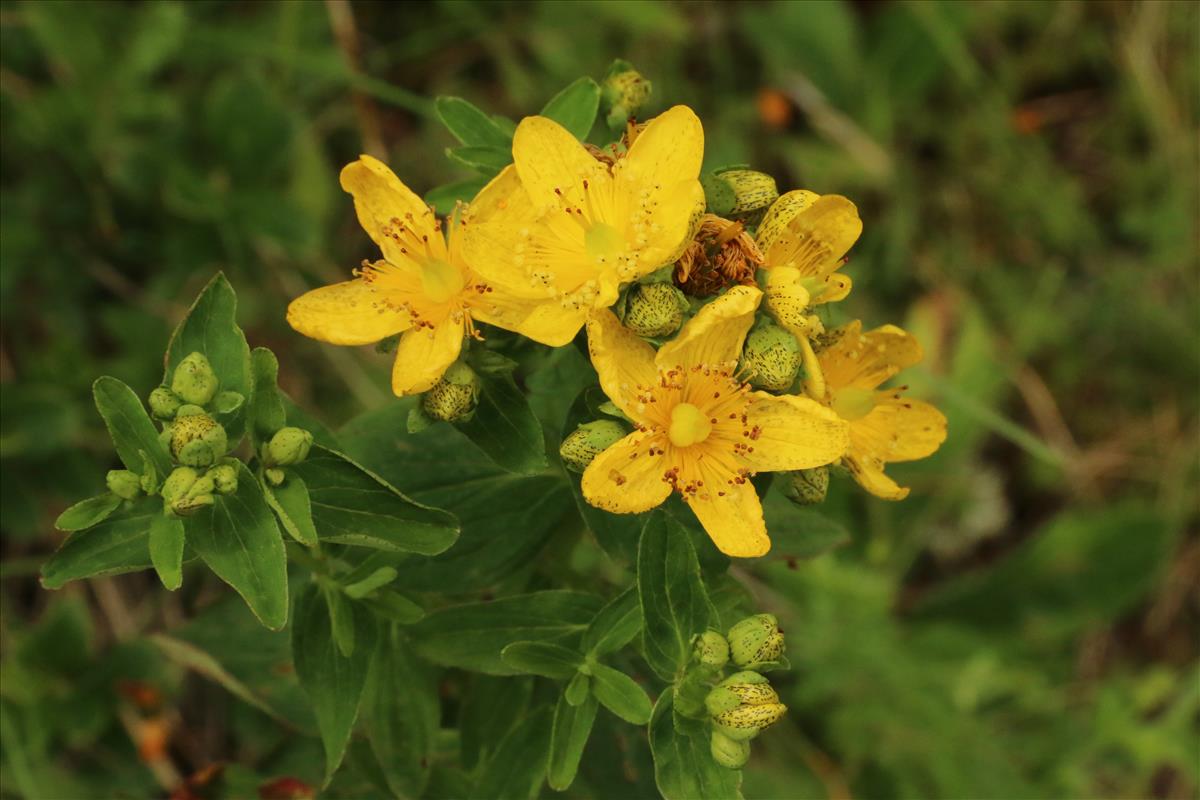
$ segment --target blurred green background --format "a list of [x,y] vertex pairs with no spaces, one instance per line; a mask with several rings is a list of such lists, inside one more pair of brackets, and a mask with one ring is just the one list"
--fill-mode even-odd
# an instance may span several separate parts
[[[518,119],[582,73],[600,78],[614,57],[628,58],[655,84],[651,110],[687,103],[704,119],[708,166],[745,161],[778,177],[780,187],[844,194],[858,204],[866,229],[845,270],[856,282],[844,310],[875,325],[896,321],[920,335],[928,359],[907,381],[947,411],[951,437],[934,459],[895,470],[914,490],[901,505],[842,491],[830,502],[851,540],[820,558],[736,573],[785,626],[797,667],[781,690],[792,711],[785,726],[759,740],[744,786],[748,798],[1194,798],[1200,785],[1200,548],[1198,399],[1200,350],[1197,178],[1200,6],[1186,2],[454,3],[0,3],[2,430],[0,733],[4,743],[0,797],[152,797],[162,762],[141,763],[129,736],[150,701],[175,732],[168,760],[185,775],[222,760],[266,776],[294,773],[316,742],[297,752],[271,721],[211,684],[172,673],[144,635],[183,624],[151,575],[75,584],[54,595],[38,589],[36,567],[63,537],[50,524],[67,503],[100,490],[114,457],[89,393],[95,376],[114,374],[144,395],[159,382],[163,344],[190,300],[218,268],[235,284],[248,339],[279,354],[283,388],[332,426],[389,401],[387,355],[317,345],[284,325],[285,303],[311,286],[342,279],[370,251],[336,171],[363,151],[382,157],[418,192],[470,175],[442,156],[453,140],[432,115],[432,97],[448,93]],[[263,631],[248,651],[279,644]]]

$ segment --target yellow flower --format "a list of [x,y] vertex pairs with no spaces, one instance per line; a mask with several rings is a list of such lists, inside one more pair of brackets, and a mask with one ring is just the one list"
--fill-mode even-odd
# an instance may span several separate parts
[[384,259],[363,265],[355,279],[312,290],[290,303],[287,314],[289,325],[306,336],[337,345],[366,345],[401,333],[392,375],[392,389],[399,396],[421,393],[433,387],[447,368],[459,357],[464,337],[474,333],[473,319],[512,329],[522,328],[535,334],[543,327],[558,329],[560,313],[555,307],[513,296],[479,279],[463,260],[462,241],[465,228],[502,211],[517,213],[529,206],[514,169],[503,170],[466,208],[459,208],[449,226],[448,239],[432,210],[381,162],[365,154],[342,170],[341,186],[352,195],[360,224],[381,250]]
[[767,271],[766,290],[766,307],[780,325],[796,336],[801,346],[805,373],[805,389],[814,396],[824,396],[825,388],[821,372],[809,339],[824,332],[823,324],[811,310],[811,306],[845,299],[850,290],[851,280],[837,271],[862,231],[862,223],[853,203],[838,195],[820,196],[808,190],[794,190],[783,195],[770,207],[756,233],[756,243],[764,256],[763,269]]
[[902,500],[910,491],[883,474],[886,463],[915,460],[931,455],[947,437],[947,421],[943,414],[927,402],[904,398],[903,392],[907,387],[879,391],[878,387],[905,368],[921,361],[922,352],[914,337],[897,327],[889,324],[863,334],[860,322],[856,321],[829,333],[832,342],[817,354],[828,386],[824,402],[849,424],[849,448],[843,460],[861,486],[874,495],[889,500]]
[[703,130],[693,111],[678,105],[648,123],[637,136],[625,156],[611,164],[598,160],[564,128],[546,117],[529,117],[520,122],[513,141],[515,168],[533,206],[532,221],[524,210],[500,212],[489,222],[468,226],[465,247],[467,261],[490,284],[523,298],[551,303],[563,311],[563,326],[544,342],[558,346],[570,341],[594,308],[607,308],[616,300],[620,285],[643,276],[676,259],[704,208],[704,194],[698,178],[703,153]]
[[756,472],[810,468],[834,462],[846,452],[848,427],[832,412],[811,399],[755,392],[734,377],[737,359],[763,293],[756,288],[739,285],[702,308],[671,341],[657,351],[627,329],[607,310],[596,312],[587,323],[590,353],[606,395],[635,423],[637,430],[599,454],[586,469],[582,481],[583,494],[590,504],[614,513],[640,513],[660,505],[674,489],[680,492],[719,549],[730,556],[751,557],[765,554],[770,547],[760,502],[748,478]]

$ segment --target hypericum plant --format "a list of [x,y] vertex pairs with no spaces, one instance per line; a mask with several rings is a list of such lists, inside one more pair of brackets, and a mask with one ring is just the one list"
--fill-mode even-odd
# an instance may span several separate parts
[[[237,592],[265,627],[290,629],[294,673],[309,699],[326,758],[321,780],[334,796],[347,752],[354,773],[387,794],[513,797],[572,786],[602,706],[614,716],[597,730],[621,739],[627,766],[649,757],[658,790],[668,798],[735,797],[755,737],[787,712],[765,672],[788,668],[783,631],[726,572],[731,558],[762,558],[771,548],[767,520],[790,547],[805,538],[794,506],[821,503],[834,466],[880,497],[900,500],[907,492],[884,474],[884,464],[930,455],[945,437],[945,419],[932,406],[879,386],[921,357],[913,337],[891,325],[863,333],[859,322],[833,327],[828,310],[851,290],[840,269],[862,226],[852,202],[799,189],[779,195],[773,178],[742,165],[702,172],[703,130],[697,115],[682,105],[638,123],[650,84],[626,63],[617,61],[603,85],[581,78],[520,124],[485,113],[460,98],[438,98],[437,113],[462,144],[448,155],[485,176],[417,196],[380,161],[363,155],[340,178],[380,256],[344,282],[314,290],[291,302],[287,320],[301,333],[334,344],[395,346],[392,388],[401,400],[330,433],[279,393],[275,354],[249,347],[235,320],[235,293],[221,275],[204,290],[167,345],[163,382],[142,400],[113,377],[96,381],[95,399],[124,468],[108,473],[108,493],[72,505],[57,522],[70,535],[42,571],[44,585],[153,567],[167,590],[178,590],[197,559]],[[607,761],[587,771],[621,773]]]

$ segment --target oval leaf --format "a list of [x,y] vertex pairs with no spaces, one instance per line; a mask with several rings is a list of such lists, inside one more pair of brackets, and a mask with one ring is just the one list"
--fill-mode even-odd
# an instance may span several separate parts
[[42,585],[49,589],[56,589],[73,580],[142,570],[151,566],[148,544],[148,533],[153,518],[162,515],[161,501],[157,498],[144,497],[113,513],[105,520],[86,530],[72,533],[42,568]]
[[564,791],[571,785],[575,778],[583,752],[591,732],[597,711],[597,699],[589,695],[580,705],[569,704],[564,696],[560,697],[555,710],[552,731],[547,776],[550,787],[557,791]]
[[435,99],[434,107],[436,114],[447,128],[463,145],[511,149],[512,136],[508,134],[491,118],[484,112],[471,103],[462,98],[450,96],[442,96]]
[[283,529],[299,543],[312,547],[318,543],[318,535],[313,521],[309,494],[302,478],[294,474],[288,474],[284,483],[276,488],[265,481],[260,484],[268,504],[276,514]]
[[127,385],[115,378],[104,375],[93,384],[93,393],[95,404],[105,423],[121,461],[127,469],[140,475],[146,470],[142,453],[146,453],[159,476],[169,475],[174,466],[164,444],[159,440],[159,433],[136,394]]
[[549,117],[559,123],[581,141],[585,139],[590,132],[597,114],[601,92],[599,85],[592,78],[584,76],[580,78],[565,88],[552,98],[541,111],[541,116]]
[[518,672],[556,679],[565,680],[573,675],[583,660],[581,654],[563,646],[548,642],[539,642],[521,641],[506,646],[501,653],[503,662]]
[[64,510],[55,521],[54,525],[57,530],[68,532],[81,531],[100,523],[121,505],[122,501],[117,495],[107,492],[78,502]]
[[436,682],[416,656],[411,644],[404,639],[397,626],[390,626],[384,630],[375,652],[362,704],[366,734],[390,788],[400,797],[420,797],[429,778],[430,764],[440,724],[440,706]]
[[708,723],[682,719],[686,730],[682,732],[676,729],[676,716],[672,710],[672,692],[666,691],[661,694],[653,712],[649,734],[651,751],[654,761],[656,785],[665,800],[694,800],[699,797],[708,800],[733,800],[740,797],[741,771],[729,769],[718,765],[711,756]]
[[148,539],[149,549],[151,561],[164,587],[169,590],[174,591],[182,586],[182,564],[185,539],[185,531],[183,521],[177,517],[158,514],[151,518]]
[[646,692],[629,676],[617,670],[602,664],[592,664],[591,668],[592,672],[592,691],[598,700],[613,713],[632,724],[641,726],[647,724],[651,718],[652,704]]
[[714,614],[701,578],[699,565],[689,534],[676,521],[659,512],[649,518],[645,526],[639,544],[637,581],[643,620],[643,640],[646,662],[665,680],[673,682],[691,658],[691,643],[694,636],[704,632]]

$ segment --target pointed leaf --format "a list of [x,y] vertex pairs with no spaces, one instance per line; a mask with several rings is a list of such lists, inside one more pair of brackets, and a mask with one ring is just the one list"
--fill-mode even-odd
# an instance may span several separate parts
[[185,531],[183,521],[177,517],[160,514],[151,518],[149,532],[149,549],[151,561],[164,587],[172,592],[182,586],[182,564],[185,540]]
[[428,781],[433,752],[440,724],[440,705],[436,683],[429,671],[416,657],[412,645],[404,639],[397,625],[384,627],[375,651],[363,700],[364,728],[389,786],[398,796],[419,797]]
[[65,532],[81,531],[100,523],[121,505],[122,499],[110,491],[78,502],[64,510],[55,521],[54,525],[56,529]]
[[676,716],[672,710],[672,693],[664,690],[655,706],[650,724],[650,745],[655,767],[655,778],[658,789],[666,800],[694,800],[699,797],[708,800],[734,800],[740,797],[741,771],[729,769],[718,765],[711,756],[708,723],[685,719],[686,732],[676,730]]
[[288,469],[289,473],[302,479],[308,490],[314,524],[321,540],[398,552],[408,552],[431,555],[443,552],[454,543],[458,535],[457,521],[450,513],[415,502],[375,475],[337,451],[314,445],[307,460]]
[[143,497],[116,511],[95,526],[71,534],[42,568],[42,585],[48,589],[58,589],[69,581],[141,570],[151,567],[148,543],[149,529],[153,518],[162,515],[161,499]]
[[276,514],[283,529],[296,541],[307,546],[315,546],[318,542],[318,535],[313,521],[310,499],[306,486],[302,478],[293,473],[287,475],[284,483],[276,488],[265,481],[260,484],[267,503]]
[[487,114],[465,99],[451,96],[437,97],[434,104],[436,114],[446,127],[463,145],[511,149],[512,135],[508,134],[491,118]]
[[704,632],[715,614],[708,599],[700,574],[699,564],[689,535],[677,522],[661,513],[656,513],[646,522],[639,545],[638,562],[638,588],[643,619],[643,642],[646,661],[665,680],[673,682],[691,658],[692,637]]
[[642,616],[637,587],[633,585],[612,599],[594,618],[584,635],[582,646],[583,651],[595,657],[601,656],[619,650],[640,633],[642,626]]
[[[237,392],[252,399],[252,390],[249,348],[243,333],[236,323],[236,294],[223,273],[218,273],[205,287],[174,332],[169,343],[166,358],[164,384],[170,385],[173,372],[181,360],[193,352],[199,352],[207,358],[219,380],[219,390]],[[231,448],[240,440],[244,426],[244,414],[239,413],[229,420],[222,420]]]
[[233,495],[217,495],[214,507],[185,519],[187,542],[217,575],[236,590],[263,624],[272,629],[281,629],[287,620],[288,602],[286,558],[281,534],[258,482],[245,466],[238,461],[238,489]]
[[573,783],[597,713],[597,699],[590,695],[578,706],[568,703],[565,696],[559,698],[554,714],[547,776],[550,787],[557,791],[564,791]]
[[296,604],[292,635],[293,660],[297,676],[313,707],[326,756],[325,777],[326,785],[341,762],[358,713],[376,637],[376,630],[369,613],[359,608],[352,609],[355,638],[361,643],[349,659],[341,654],[334,640],[330,622],[330,612],[319,588],[313,583],[301,592]]
[[590,132],[597,114],[601,92],[599,85],[591,77],[581,77],[565,88],[552,98],[541,111],[541,116],[549,117],[559,123],[581,141],[585,139]]
[[159,439],[159,434],[141,402],[131,388],[115,378],[105,376],[98,379],[93,385],[93,394],[96,406],[108,429],[120,459],[127,469],[140,475],[145,470],[143,452],[150,457],[152,466],[160,476],[171,473],[173,464],[165,446]]
[[565,680],[574,674],[583,661],[582,655],[578,652],[550,642],[541,642],[519,641],[506,646],[500,654],[504,663],[519,673],[531,674],[549,678]]
[[617,670],[602,664],[592,664],[591,668],[592,674],[592,692],[599,701],[613,713],[632,724],[641,726],[647,724],[651,718],[652,704],[646,692],[629,676]]

